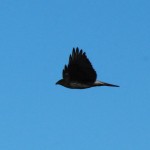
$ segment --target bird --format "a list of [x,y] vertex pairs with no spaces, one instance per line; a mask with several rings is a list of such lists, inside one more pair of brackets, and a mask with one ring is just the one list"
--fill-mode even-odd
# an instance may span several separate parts
[[77,48],[73,48],[72,53],[71,55],[70,53],[68,65],[65,65],[63,70],[62,73],[62,79],[59,80],[55,83],[62,86],[63,86],[67,88],[74,89],[84,89],[99,86],[120,87],[117,85],[116,85],[100,81],[96,80],[97,78],[97,74],[92,65],[90,61],[87,57],[86,53],[81,49],[79,50],[78,46]]

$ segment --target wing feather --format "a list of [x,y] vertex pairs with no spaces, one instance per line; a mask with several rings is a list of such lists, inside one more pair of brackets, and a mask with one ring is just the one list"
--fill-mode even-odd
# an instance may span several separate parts
[[69,56],[69,60],[68,65],[67,67],[66,64],[63,70],[63,78],[68,80],[69,79],[71,81],[75,81],[81,83],[90,83],[95,82],[97,76],[96,72],[93,68],[91,63],[87,57],[85,52],[83,52],[82,48],[80,51],[78,47],[76,48],[77,49],[73,48],[72,53],[73,54]]

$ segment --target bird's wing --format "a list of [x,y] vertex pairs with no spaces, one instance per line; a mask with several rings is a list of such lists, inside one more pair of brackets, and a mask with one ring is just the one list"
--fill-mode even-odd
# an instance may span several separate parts
[[81,83],[90,83],[95,82],[97,76],[96,72],[93,68],[92,65],[86,55],[85,52],[82,51],[82,48],[79,52],[79,48],[73,48],[72,55],[70,55],[69,60],[68,66],[65,65],[64,69],[63,70],[63,77],[66,81],[66,79],[71,81],[75,81]]

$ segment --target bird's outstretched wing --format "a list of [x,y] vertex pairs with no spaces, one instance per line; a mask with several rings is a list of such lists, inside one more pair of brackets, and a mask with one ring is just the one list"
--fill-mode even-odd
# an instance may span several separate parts
[[81,83],[91,83],[95,82],[97,76],[96,72],[93,68],[92,65],[87,57],[85,52],[82,51],[82,48],[79,52],[79,48],[73,48],[72,55],[70,55],[69,60],[68,67],[66,64],[65,66],[62,73],[65,80],[74,81]]

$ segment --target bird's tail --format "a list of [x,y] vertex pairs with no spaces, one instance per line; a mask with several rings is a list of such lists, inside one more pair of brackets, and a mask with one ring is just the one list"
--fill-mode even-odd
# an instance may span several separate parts
[[105,82],[97,81],[95,82],[95,86],[105,86],[116,87],[120,87],[118,85],[110,84]]

